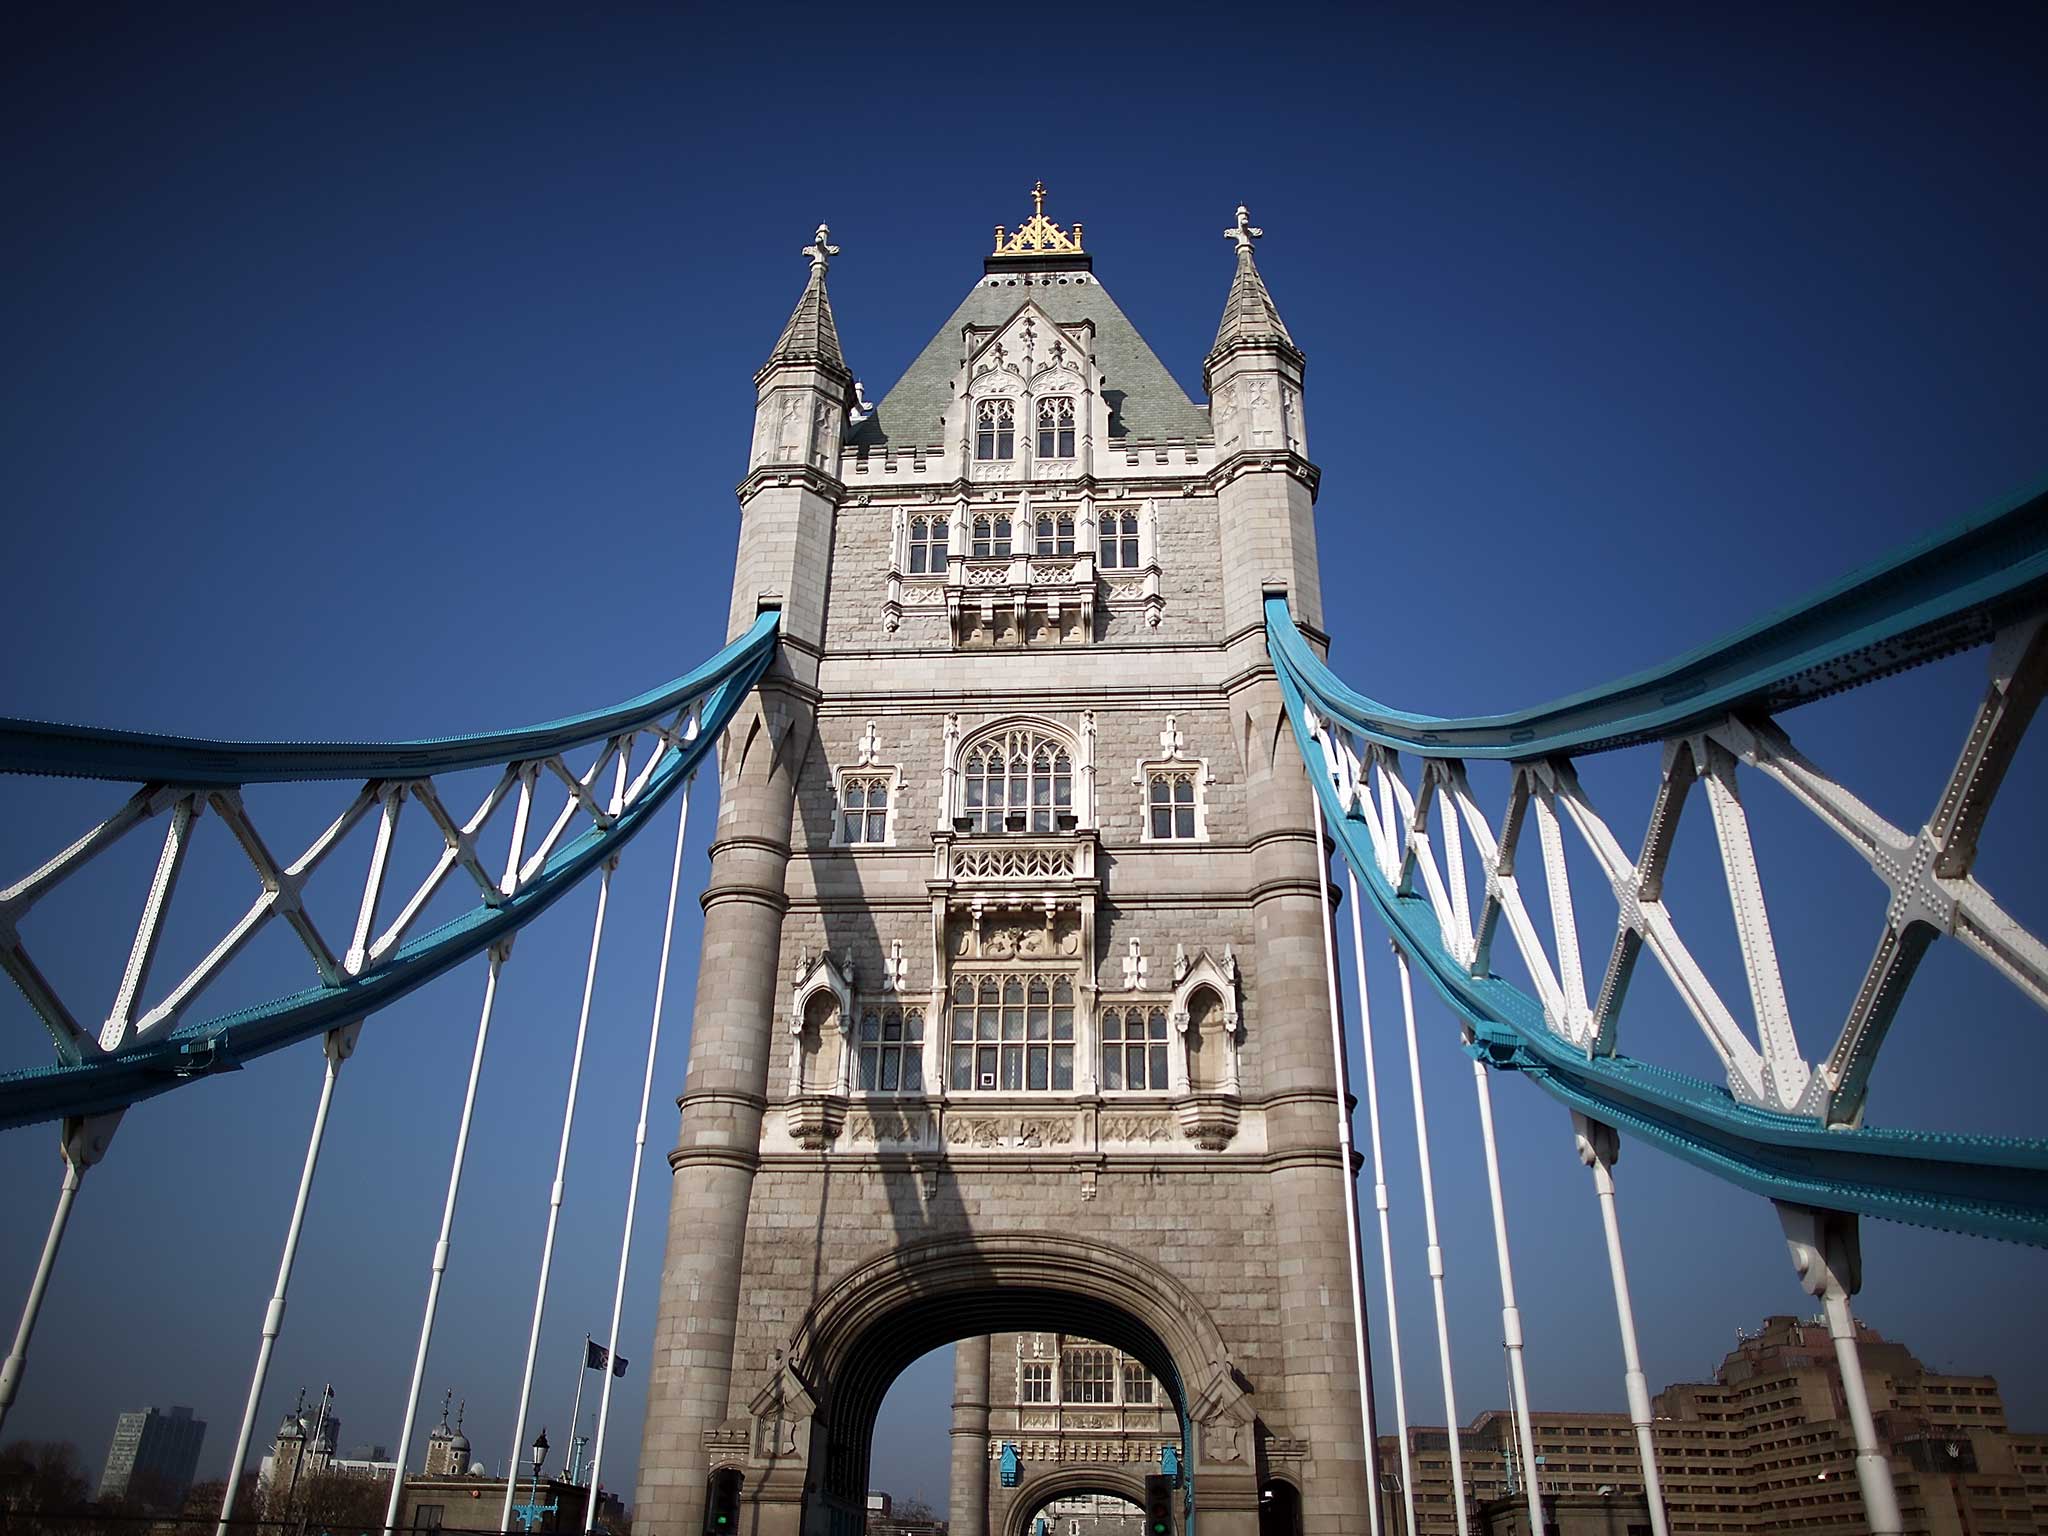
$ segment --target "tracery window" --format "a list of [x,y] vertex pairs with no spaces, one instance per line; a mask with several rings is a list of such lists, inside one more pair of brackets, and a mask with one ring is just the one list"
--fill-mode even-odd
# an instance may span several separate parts
[[1027,1362],[1020,1366],[1019,1401],[1025,1404],[1049,1404],[1053,1402],[1053,1368],[1050,1362]]
[[1073,1084],[1074,1028],[1074,989],[1072,978],[1033,972],[959,975],[953,983],[949,1053],[949,1085],[953,1091],[1071,1091]]
[[1073,773],[1071,756],[1063,743],[1020,728],[977,742],[964,753],[962,811],[969,832],[1031,831],[1044,833],[1058,830],[1061,818],[1073,815]]
[[1146,1405],[1155,1401],[1155,1390],[1153,1378],[1141,1363],[1133,1360],[1124,1360],[1122,1368],[1123,1402],[1132,1405]]
[[949,547],[949,522],[945,516],[916,516],[909,521],[909,574],[940,574],[946,570]]
[[1012,400],[997,398],[982,400],[977,406],[976,459],[981,461],[1008,460],[1014,458],[1015,428],[1015,406]]
[[1059,396],[1040,399],[1037,403],[1038,458],[1071,458],[1075,456],[1075,400],[1071,397]]
[[1150,838],[1155,841],[1176,840],[1193,840],[1197,837],[1195,771],[1191,768],[1152,772],[1149,776],[1148,805]]
[[1113,512],[1104,512],[1099,519],[1099,544],[1098,563],[1105,569],[1135,569],[1140,565],[1139,550],[1139,517],[1135,511]]
[[1075,521],[1072,512],[1048,513],[1040,513],[1036,519],[1035,538],[1035,553],[1040,556],[1072,556],[1076,549]]
[[977,557],[1007,557],[1011,556],[1012,522],[1007,514],[977,516],[973,521],[972,554]]
[[841,780],[840,824],[841,842],[846,845],[886,843],[891,776],[849,775]]
[[1167,1014],[1159,1005],[1136,1005],[1106,1009],[1102,1017],[1102,1062],[1101,1085],[1104,1091],[1167,1091],[1168,1085]]
[[1062,1359],[1063,1397],[1065,1402],[1081,1404],[1109,1404],[1115,1401],[1116,1366],[1113,1352],[1106,1347],[1068,1348]]
[[858,1085],[863,1091],[919,1093],[923,1091],[922,1060],[925,1015],[921,1008],[870,1004],[862,1013],[859,1032]]

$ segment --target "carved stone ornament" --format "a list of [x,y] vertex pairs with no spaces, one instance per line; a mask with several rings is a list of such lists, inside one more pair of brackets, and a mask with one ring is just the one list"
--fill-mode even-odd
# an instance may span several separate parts
[[778,1349],[776,1367],[766,1384],[749,1401],[749,1412],[755,1422],[754,1454],[761,1459],[801,1458],[808,1436],[805,1432],[816,1410],[815,1400]]
[[1199,1453],[1203,1461],[1228,1464],[1248,1461],[1257,1416],[1234,1363],[1227,1359],[1212,1363],[1188,1409],[1200,1430]]

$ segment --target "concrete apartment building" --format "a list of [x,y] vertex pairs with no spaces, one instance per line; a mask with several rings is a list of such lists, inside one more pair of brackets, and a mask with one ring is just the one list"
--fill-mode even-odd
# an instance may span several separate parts
[[[1672,1384],[1655,1398],[1657,1450],[1672,1532],[1695,1536],[1717,1533],[1804,1532],[1816,1536],[1860,1536],[1867,1529],[1854,1472],[1854,1443],[1825,1323],[1777,1315],[1740,1340],[1709,1382]],[[1903,1346],[1858,1323],[1863,1367],[1881,1439],[1887,1446],[1906,1528],[1914,1536],[2029,1536],[2048,1531],[2048,1437],[2010,1434],[1994,1377],[1932,1372]],[[1643,1481],[1627,1414],[1537,1412],[1533,1420],[1542,1489],[1574,1501],[1641,1501]],[[1511,1415],[1490,1410],[1461,1432],[1461,1452],[1473,1509],[1506,1500],[1518,1469]],[[1442,1428],[1410,1428],[1418,1533],[1455,1533],[1447,1435]],[[1400,1519],[1399,1456],[1394,1437],[1381,1437],[1382,1507]]]
[[177,1406],[163,1413],[152,1407],[119,1415],[97,1493],[100,1499],[132,1499],[155,1506],[175,1508],[193,1483],[207,1425],[194,1417],[190,1407]]
[[[1338,1098],[1322,961],[1321,868],[1309,788],[1265,646],[1264,602],[1281,594],[1311,635],[1323,625],[1301,354],[1254,262],[1250,216],[1204,218],[1195,249],[1148,248],[1131,281],[1159,261],[1213,262],[1220,320],[1188,314],[1177,360],[1203,383],[1193,399],[1110,297],[1080,236],[1044,216],[1034,215],[978,254],[962,232],[960,285],[920,314],[865,319],[931,338],[876,405],[857,383],[826,288],[827,270],[889,252],[839,254],[822,228],[807,250],[811,276],[757,377],[753,434],[742,476],[730,632],[780,612],[780,658],[719,742],[719,796],[635,1511],[641,1536],[698,1536],[712,1473],[740,1476],[741,1526],[753,1536],[855,1536],[862,1526],[875,1415],[896,1373],[926,1351],[960,1340],[965,1399],[986,1403],[990,1335],[1081,1333],[1138,1361],[1185,1415],[1204,1536],[1257,1536],[1282,1502],[1309,1536],[1348,1534],[1370,1497],[1354,1362]],[[957,1472],[952,1536],[1019,1536]]]

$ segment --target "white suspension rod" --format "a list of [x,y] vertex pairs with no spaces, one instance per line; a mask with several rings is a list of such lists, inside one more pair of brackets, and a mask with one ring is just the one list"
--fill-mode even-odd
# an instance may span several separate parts
[[236,1506],[243,1471],[250,1449],[261,1398],[285,1314],[288,1289],[341,1066],[349,1054],[358,1024],[329,1032],[323,1043],[324,1065],[322,1084],[271,1299],[262,1323],[258,1354],[225,1485],[216,1536],[227,1536]]
[[1369,1010],[1360,906],[1360,892],[1356,873],[1347,866],[1353,946],[1361,1020],[1361,1028],[1378,1221],[1399,1446],[1401,1486],[1408,1536],[1417,1536],[1417,1530],[1390,1227],[1390,1201],[1385,1169],[1376,1075],[1375,1048]]
[[1399,971],[1426,1229],[1428,1262],[1434,1300],[1457,1530],[1460,1534],[1470,1530],[1462,1458],[1460,1423],[1456,1410],[1444,1275],[1445,1268],[1437,1221],[1422,1080],[1408,958],[1397,944],[1394,949]]
[[57,1256],[82,1179],[83,1167],[66,1150],[65,1169],[56,1206],[10,1353],[0,1368],[0,1426],[4,1423],[18,1390],[25,1368],[28,1350]]
[[1612,1127],[1592,1121],[1574,1110],[1573,1123],[1580,1160],[1592,1170],[1601,1210],[1624,1358],[1626,1391],[1636,1436],[1653,1536],[1668,1536],[1668,1527],[1654,1442],[1654,1423],[1645,1374],[1642,1369],[1617,1217],[1612,1166],[1618,1156],[1618,1136]]
[[1831,1287],[1823,1298],[1855,1441],[1857,1478],[1873,1536],[1897,1536],[1904,1528],[1888,1459],[1879,1443],[1861,1364],[1855,1325],[1847,1294]]
[[1541,1532],[1544,1525],[1529,1395],[1525,1371],[1521,1319],[1516,1302],[1487,1068],[1476,1057],[1472,1062],[1489,1184],[1501,1290],[1503,1336],[1510,1367],[1515,1422],[1520,1446],[1532,1532]]
[[[600,1478],[623,1304],[642,1163],[647,1136],[647,1118],[663,1014],[676,906],[685,847],[692,776],[683,789],[647,1051],[611,1320],[607,1340],[607,1356],[595,1434],[587,1479],[583,1530],[587,1535],[593,1528],[599,1500]],[[692,720],[686,739],[696,735],[696,722]]]
[[[600,875],[593,930],[571,1064],[534,1307],[508,1466],[509,1472],[500,1520],[500,1533],[509,1532],[533,1379],[560,1214],[565,1192],[565,1176],[594,988],[607,911],[609,888],[616,865],[616,858],[606,860]],[[573,1423],[567,1453],[573,1460],[575,1433]]]
[[490,950],[486,984],[444,1204],[444,1211],[434,1252],[420,1336],[395,1459],[395,1469],[383,1527],[388,1536],[395,1531],[404,1488],[410,1447],[440,1293],[450,1253],[450,1239],[483,1060],[501,971],[507,951],[499,944]]
[[[1351,1118],[1348,1049],[1344,1031],[1335,948],[1335,926],[1329,900],[1329,872],[1325,852],[1325,826],[1319,794],[1311,792],[1318,859],[1318,881],[1327,997],[1338,1091],[1337,1112],[1347,1230],[1347,1243],[1355,1348],[1355,1358],[1363,1435],[1363,1473],[1368,1493],[1369,1530],[1372,1536],[1381,1536],[1382,1517],[1378,1493],[1377,1432],[1365,1314],[1361,1232],[1358,1208]],[[1361,1011],[1365,1007],[1361,986]]]

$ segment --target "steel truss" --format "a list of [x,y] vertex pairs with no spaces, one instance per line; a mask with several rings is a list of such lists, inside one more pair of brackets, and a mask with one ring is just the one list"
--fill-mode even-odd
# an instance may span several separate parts
[[[2048,495],[2036,495],[1936,536],[1759,624],[1660,668],[1531,711],[1488,717],[1443,719],[1392,710],[1351,689],[1318,659],[1279,596],[1268,596],[1268,641],[1293,727],[1333,833],[1372,907],[1467,1028],[1466,1049],[1490,1067],[1524,1072],[1589,1120],[1639,1136],[1781,1204],[1869,1216],[2048,1245],[2048,1142],[1871,1128],[1862,1123],[1872,1068],[1920,959],[1937,936],[1953,935],[2041,1007],[2048,1008],[2048,948],[2001,907],[1971,872],[1987,815],[2048,678]],[[1738,769],[1778,785],[1867,862],[1889,892],[1856,1001],[1823,1056],[1803,1055],[1789,1012]],[[1896,828],[1796,748],[1778,717],[1797,705],[1969,648],[1988,647],[1990,682],[1937,806],[1917,833]],[[1676,824],[1698,783],[1716,831],[1750,996],[1745,1009],[1725,997],[1695,959],[1662,892]],[[1664,970],[1727,1071],[1722,1085],[1623,1054],[1619,1026],[1633,971],[1646,953]],[[1657,793],[1639,855],[1632,857],[1586,794],[1573,767],[1577,757],[1653,742],[1661,747]],[[1579,911],[1598,897],[1614,903],[1614,938],[1602,970],[1590,974],[1581,950]],[[1547,945],[1516,878],[1531,823],[1550,905]],[[1471,788],[1466,762],[1501,759],[1512,767],[1506,801],[1489,815]],[[1592,854],[1608,889],[1574,889],[1564,847],[1567,825]],[[1530,992],[1495,974],[1491,956],[1504,928],[1534,985]],[[1467,873],[1473,863],[1482,893],[1475,910]]]
[[[748,632],[687,676],[616,707],[523,730],[407,743],[333,746],[215,742],[0,719],[0,773],[47,774],[130,782],[138,786],[122,807],[30,874],[0,891],[0,963],[51,1033],[58,1061],[52,1066],[0,1074],[0,1129],[54,1119],[84,1123],[261,1055],[361,1020],[472,957],[501,946],[590,874],[606,866],[688,778],[773,659],[779,616],[766,612]],[[165,823],[164,841],[111,1013],[95,1036],[37,968],[21,933],[29,910],[122,837],[156,819]],[[260,890],[191,972],[145,1006],[151,968],[198,816],[218,814],[249,860]],[[307,950],[315,985],[233,1013],[192,1022],[194,1005],[273,918],[287,922]],[[330,780],[351,785],[339,815],[294,859],[274,856],[243,800],[248,785]],[[342,946],[321,932],[304,905],[301,892],[336,847],[372,815],[377,824],[353,930]],[[409,801],[431,820],[444,845],[430,865],[403,885],[393,857],[399,815]],[[483,766],[499,774],[476,808],[458,820],[436,779]],[[475,907],[429,931],[415,932],[423,912],[448,881],[476,887]],[[537,789],[544,780],[562,784],[567,802],[546,826],[534,826]],[[487,864],[481,841],[494,824],[509,823],[510,850],[502,864]],[[380,927],[380,910],[398,889],[410,892]],[[595,760],[573,769],[569,757],[590,749]],[[686,740],[686,721],[697,713],[699,732]]]

